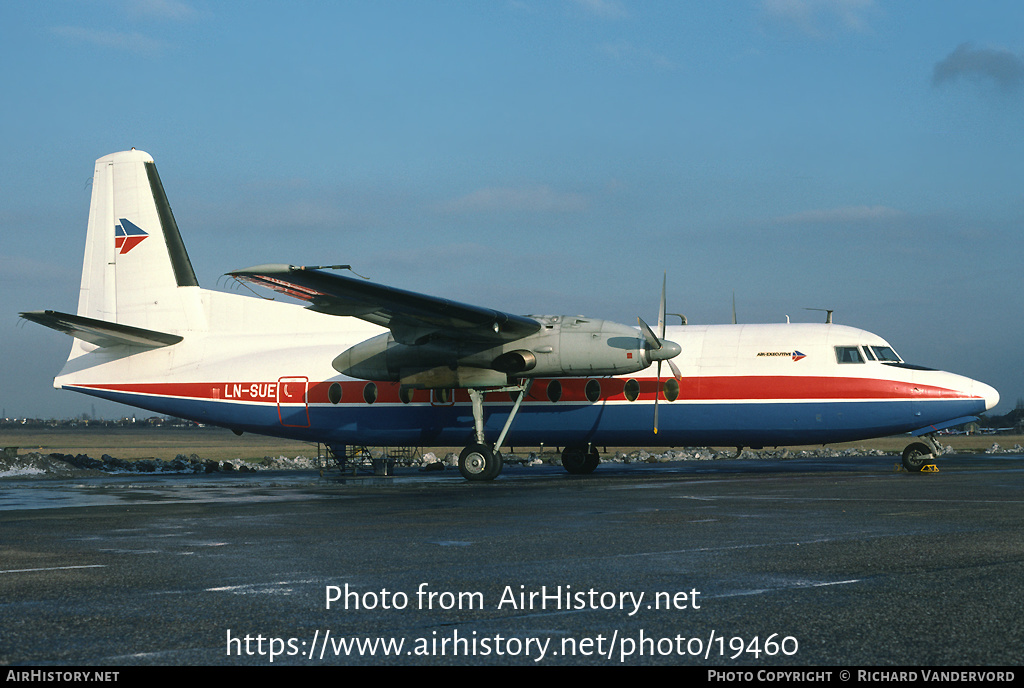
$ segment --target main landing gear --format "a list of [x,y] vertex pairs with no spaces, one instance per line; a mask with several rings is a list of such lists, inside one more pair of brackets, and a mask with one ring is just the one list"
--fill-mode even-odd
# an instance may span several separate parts
[[914,442],[905,448],[902,455],[902,464],[905,470],[912,473],[921,472],[932,463],[935,457],[942,453],[942,449],[933,436],[929,435],[925,435],[918,439],[923,441]]
[[[502,430],[493,447],[487,443],[484,434],[483,408],[484,390],[468,389],[471,400],[474,423],[474,442],[465,447],[460,454],[458,464],[460,472],[468,481],[486,481],[493,480],[502,472],[503,460],[500,449],[516,414],[529,389],[530,381],[528,380],[520,386],[487,390],[517,392],[516,400]],[[596,447],[588,444],[567,446],[562,452],[561,461],[564,468],[571,474],[588,474],[593,472],[600,463],[599,453]]]
[[561,458],[561,462],[566,471],[572,474],[589,474],[593,472],[600,463],[600,458],[596,447],[589,445],[579,445],[577,446],[568,446],[562,451]]
[[493,450],[485,444],[479,443],[473,443],[464,448],[459,457],[459,470],[465,479],[477,481],[493,480],[501,471],[503,467],[503,460],[500,452]]
[[528,380],[515,387],[494,389],[489,391],[511,391],[518,392],[515,402],[502,430],[493,447],[487,444],[484,434],[483,406],[484,390],[470,388],[468,391],[471,399],[474,424],[474,442],[465,447],[459,457],[459,469],[464,478],[473,481],[488,481],[498,477],[503,467],[503,460],[500,453],[500,448],[520,406],[529,389],[530,381]]

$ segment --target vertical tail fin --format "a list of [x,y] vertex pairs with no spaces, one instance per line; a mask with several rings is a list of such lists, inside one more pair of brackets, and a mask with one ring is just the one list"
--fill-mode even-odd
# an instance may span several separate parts
[[182,287],[198,287],[198,282],[180,236],[152,157],[147,153],[134,150],[106,155],[96,161],[78,311],[78,315],[110,322],[162,331],[181,331],[197,326],[198,289],[182,289]]

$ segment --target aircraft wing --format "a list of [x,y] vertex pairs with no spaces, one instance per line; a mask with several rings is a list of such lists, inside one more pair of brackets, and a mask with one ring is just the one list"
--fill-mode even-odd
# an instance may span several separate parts
[[389,328],[397,342],[411,345],[420,343],[431,337],[441,337],[495,344],[517,340],[537,332],[541,326],[535,319],[378,284],[317,269],[272,263],[227,273],[238,280],[264,286],[309,303],[310,310],[333,315],[356,317]]

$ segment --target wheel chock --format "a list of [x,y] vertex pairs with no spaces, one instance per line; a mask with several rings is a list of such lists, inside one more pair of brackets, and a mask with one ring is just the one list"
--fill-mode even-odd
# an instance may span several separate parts
[[[939,473],[939,468],[934,464],[926,464],[921,468],[920,473]],[[910,472],[900,463],[896,463],[894,466],[894,472]]]

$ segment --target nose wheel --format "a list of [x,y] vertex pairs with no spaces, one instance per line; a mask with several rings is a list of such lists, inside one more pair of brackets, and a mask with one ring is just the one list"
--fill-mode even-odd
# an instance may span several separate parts
[[933,436],[929,435],[925,435],[920,438],[922,441],[912,443],[905,448],[902,455],[902,464],[905,470],[912,473],[925,471],[926,466],[931,465],[935,458],[942,453],[942,449]]
[[931,450],[924,443],[914,443],[905,448],[902,455],[902,466],[909,472],[921,472],[925,465],[931,462],[932,456]]

